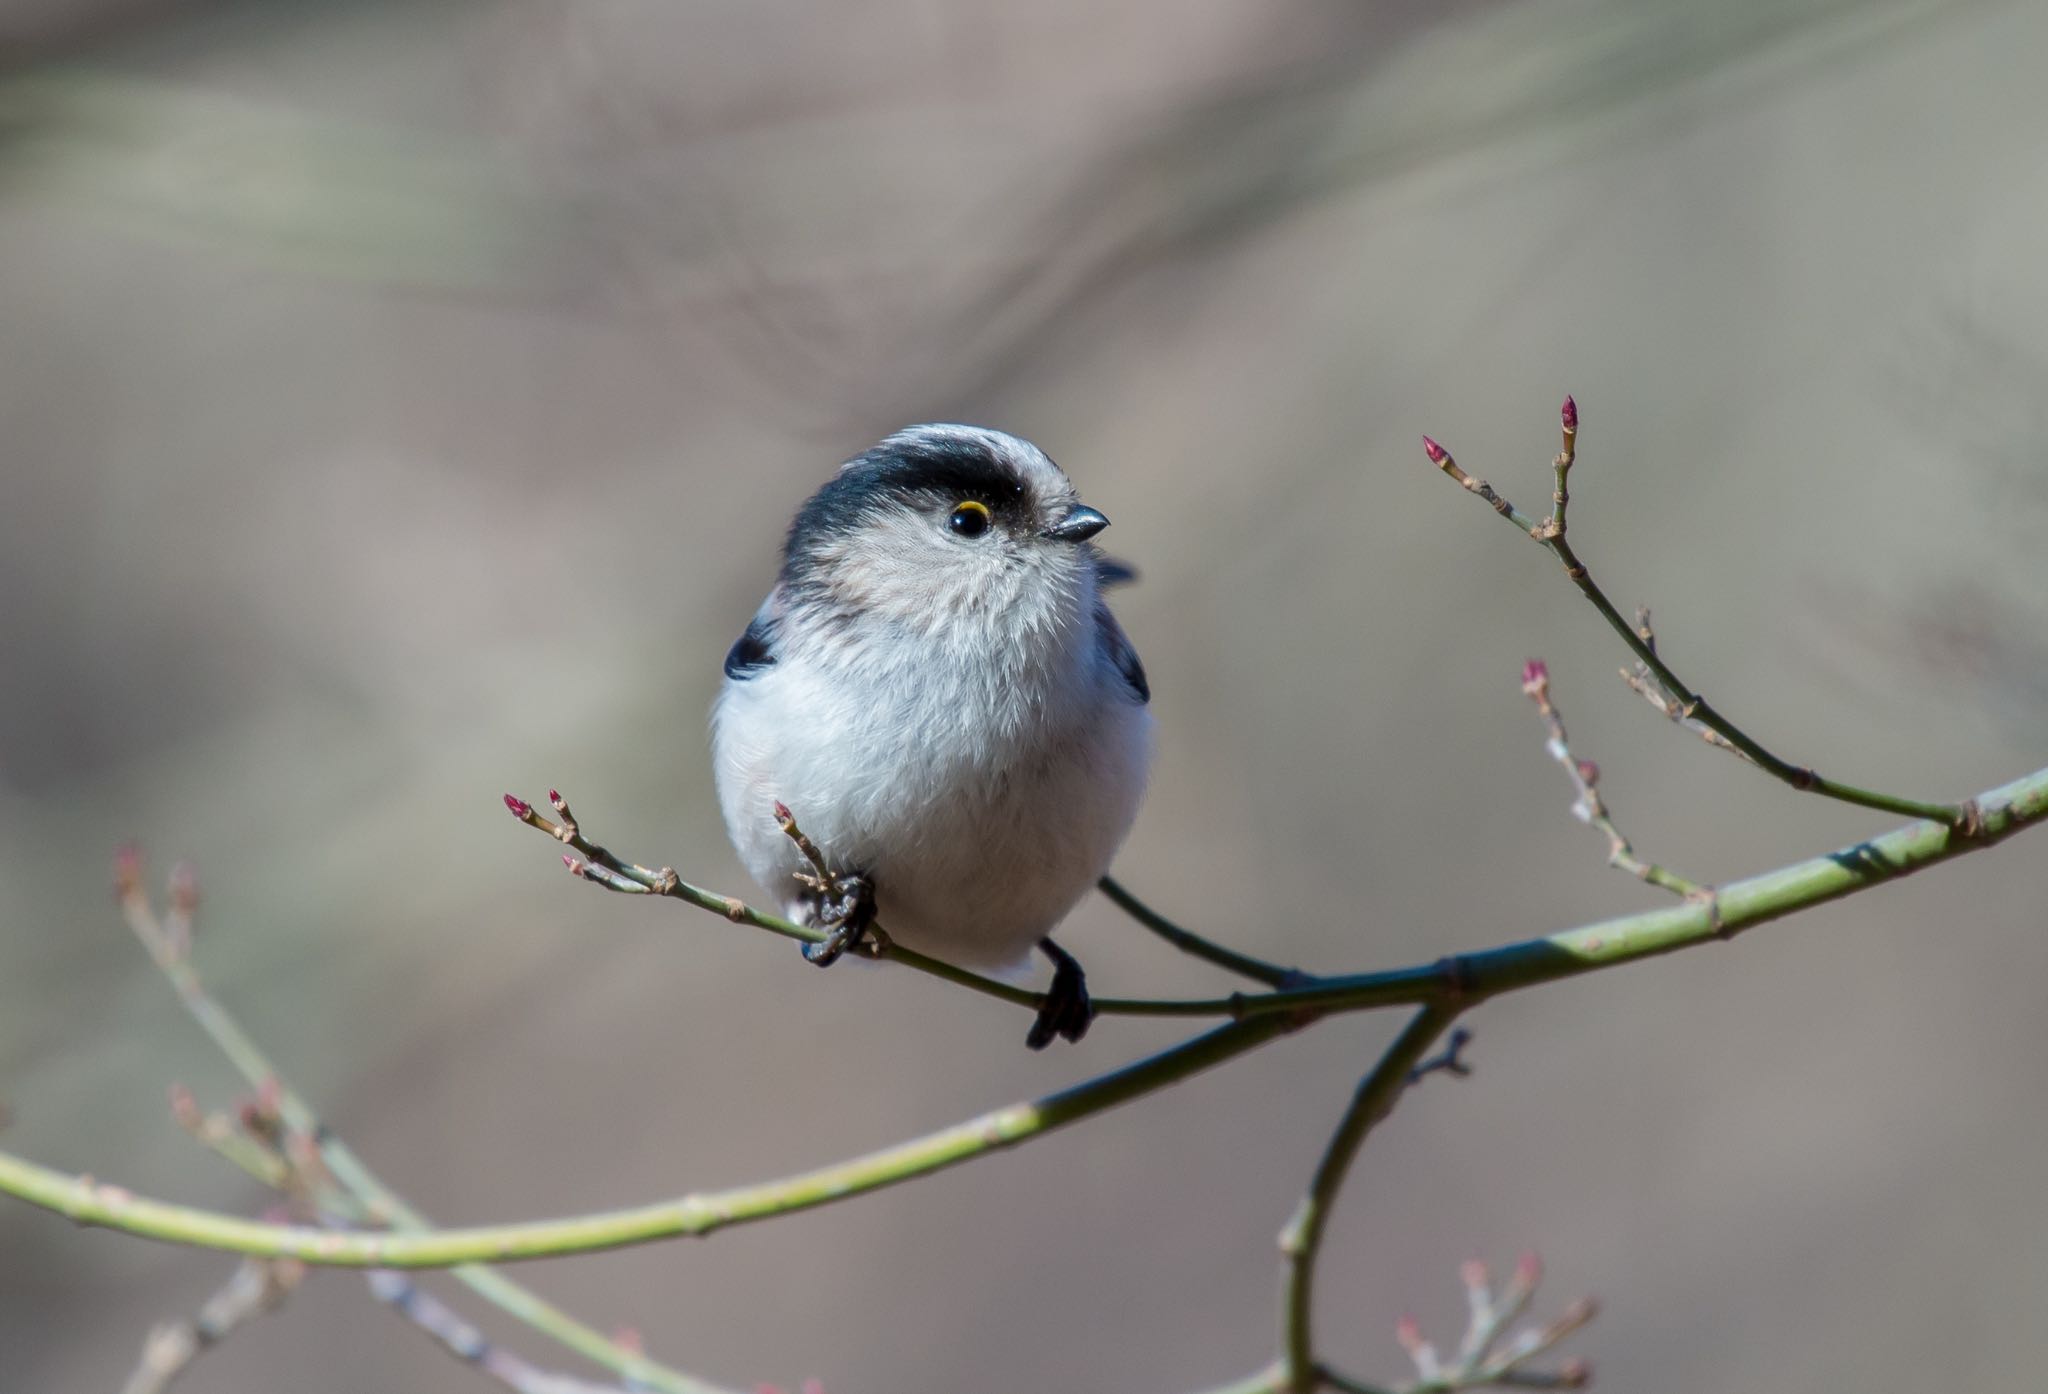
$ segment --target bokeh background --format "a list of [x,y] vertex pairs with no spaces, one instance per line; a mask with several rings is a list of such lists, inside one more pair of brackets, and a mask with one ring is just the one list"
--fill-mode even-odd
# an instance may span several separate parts
[[[1144,573],[1119,607],[1151,670],[1161,741],[1155,786],[1119,870],[1160,905],[1252,951],[1325,970],[1396,966],[1654,903],[1577,823],[1516,674],[1544,655],[1577,743],[1646,855],[1722,880],[1851,841],[1888,820],[1790,794],[1669,728],[1613,677],[1621,649],[1549,562],[1426,466],[1422,430],[1534,508],[1567,389],[1585,412],[1573,535],[1620,602],[1653,601],[1668,656],[1761,739],[1845,779],[1955,797],[2039,766],[2048,747],[2047,523],[2048,9],[2029,3],[1179,0],[1119,4],[9,2],[0,32],[0,1084],[10,1149],[175,1198],[252,1212],[265,1198],[172,1127],[169,1082],[223,1105],[236,1086],[114,916],[108,852],[126,838],[201,869],[201,969],[341,1132],[421,1208],[452,1223],[565,1213],[787,1173],[1051,1089],[1171,1041],[1171,1027],[1106,1019],[1081,1047],[1027,1054],[1021,1014],[903,972],[809,969],[768,938],[578,885],[497,800],[558,785],[620,850],[744,892],[713,809],[704,728],[721,655],[767,585],[786,516],[837,461],[907,420],[978,419],[1040,440],[1116,524],[1105,540]],[[1611,1391],[2024,1389],[2048,1362],[2043,850],[2029,841],[1718,947],[1497,1002],[1474,1014],[1476,1076],[1422,1089],[1370,1143],[1333,1230],[1320,1309],[1332,1358],[1397,1381],[1396,1316],[1455,1333],[1460,1259],[1544,1252],[1551,1311],[1582,1290],[1607,1299],[1582,1351]],[[1340,1021],[1025,1150],[827,1211],[690,1242],[525,1269],[542,1292],[713,1379],[861,1391],[1181,1390],[1253,1369],[1275,1346],[1275,1234],[1389,1017]],[[190,1312],[232,1265],[0,1206],[0,1389],[45,1394],[118,1388],[151,1320]],[[487,1386],[333,1273],[196,1369],[193,1390],[460,1391]],[[1188,992],[1217,984],[1093,901],[1065,934],[1105,992]],[[468,1307],[544,1364],[574,1361]]]

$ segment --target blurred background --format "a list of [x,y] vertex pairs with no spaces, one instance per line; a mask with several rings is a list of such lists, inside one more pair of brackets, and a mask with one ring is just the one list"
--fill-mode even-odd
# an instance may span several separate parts
[[[238,1088],[114,914],[107,859],[124,839],[200,868],[200,969],[340,1132],[422,1209],[449,1223],[559,1214],[786,1174],[1049,1090],[1175,1040],[1172,1026],[1105,1019],[1080,1047],[1026,1053],[1023,1014],[901,971],[814,971],[766,936],[580,886],[498,800],[559,786],[617,850],[741,893],[706,771],[705,715],[724,651],[768,585],[786,517],[838,461],[906,421],[972,419],[1029,435],[1064,464],[1143,577],[1118,606],[1151,671],[1161,744],[1154,789],[1118,870],[1161,907],[1253,952],[1323,970],[1390,967],[1656,904],[1578,823],[1516,675],[1540,654],[1577,744],[1642,852],[1703,881],[1735,878],[1884,829],[1891,820],[1791,794],[1670,728],[1614,678],[1623,651],[1552,564],[1427,467],[1422,430],[1534,511],[1566,390],[1583,408],[1572,535],[1619,603],[1650,602],[1676,668],[1768,745],[1847,780],[1958,798],[2048,759],[2047,469],[2047,9],[2026,3],[1179,0],[1119,4],[8,1],[0,27],[0,1087],[9,1149],[165,1196],[253,1213],[267,1198],[172,1126],[169,1083],[224,1106]],[[1455,1339],[1461,1259],[1543,1251],[1549,1311],[1592,1291],[1607,1308],[1576,1343],[1610,1391],[2020,1389],[2048,1362],[2043,856],[2032,840],[1717,947],[1496,1002],[1473,1015],[1475,1077],[1423,1088],[1369,1144],[1332,1232],[1320,1302],[1328,1355],[1367,1376],[1399,1381],[1398,1314]],[[1247,1372],[1275,1349],[1276,1234],[1349,1090],[1395,1023],[1350,1017],[1024,1150],[840,1207],[712,1238],[527,1268],[518,1275],[602,1327],[638,1327],[653,1354],[721,1381],[861,1391],[1182,1390]],[[0,1389],[53,1394],[118,1388],[151,1321],[190,1313],[233,1264],[67,1224],[0,1204]],[[291,1302],[203,1360],[192,1390],[460,1391],[487,1387],[337,1274],[315,1274]],[[1064,934],[1104,993],[1190,993],[1221,983],[1091,900]],[[487,1328],[546,1365],[575,1362],[441,1285]]]

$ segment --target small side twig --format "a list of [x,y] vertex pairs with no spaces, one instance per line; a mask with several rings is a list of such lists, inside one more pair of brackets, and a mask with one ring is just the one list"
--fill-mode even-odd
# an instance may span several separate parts
[[1403,1394],[1453,1394],[1457,1391],[1490,1387],[1515,1388],[1577,1389],[1591,1384],[1591,1366],[1582,1359],[1570,1359],[1551,1369],[1531,1369],[1527,1363],[1547,1353],[1594,1318],[1598,1306],[1590,1299],[1580,1299],[1549,1325],[1511,1330],[1527,1309],[1541,1280],[1541,1262],[1535,1253],[1524,1254],[1509,1279],[1498,1292],[1493,1291],[1487,1264],[1472,1260],[1460,1269],[1468,1300],[1468,1322],[1454,1359],[1446,1363],[1412,1316],[1403,1318],[1396,1328],[1397,1338],[1416,1367],[1417,1379]]
[[[1639,661],[1630,667],[1619,670],[1623,681],[1670,721],[1698,736],[1709,745],[1726,752],[1748,763],[1755,763],[1749,755],[1719,732],[1687,713],[1682,703],[1666,690],[1646,664]],[[1635,610],[1635,632],[1654,654],[1656,648],[1656,639],[1649,607],[1640,605]]]
[[1524,664],[1521,690],[1533,701],[1548,730],[1547,750],[1571,778],[1577,796],[1572,806],[1573,815],[1602,833],[1609,842],[1608,864],[1681,897],[1700,895],[1700,885],[1637,856],[1629,839],[1617,827],[1599,789],[1600,771],[1594,761],[1574,757],[1562,717],[1552,697],[1547,664],[1533,658]]
[[1461,1026],[1453,1029],[1443,1050],[1417,1064],[1409,1073],[1407,1083],[1411,1087],[1420,1083],[1427,1076],[1433,1073],[1444,1073],[1459,1078],[1469,1077],[1473,1072],[1473,1066],[1463,1059],[1463,1051],[1472,1041],[1472,1031]]
[[138,1363],[122,1387],[122,1394],[163,1394],[203,1352],[219,1344],[248,1321],[279,1306],[302,1281],[306,1265],[294,1259],[249,1258],[240,1263],[226,1283],[214,1293],[191,1319],[162,1322],[148,1332]]
[[1552,515],[1535,521],[1512,506],[1485,481],[1468,475],[1445,448],[1427,435],[1422,440],[1429,460],[1462,488],[1485,499],[1494,510],[1557,557],[1572,582],[1628,646],[1638,662],[1673,701],[1682,717],[1713,731],[1769,775],[1795,789],[1856,805],[1941,822],[1970,837],[1978,834],[1980,817],[1971,805],[1912,799],[1841,783],[1775,755],[1713,708],[1697,691],[1687,686],[1644,638],[1627,621],[1593,579],[1567,539],[1564,524],[1565,478],[1574,460],[1579,410],[1568,396],[1561,412],[1566,447],[1554,463],[1556,485]]

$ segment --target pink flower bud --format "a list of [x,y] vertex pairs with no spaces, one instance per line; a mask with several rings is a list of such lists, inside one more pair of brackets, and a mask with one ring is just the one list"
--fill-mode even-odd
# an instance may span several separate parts
[[1522,672],[1522,686],[1526,689],[1532,689],[1547,684],[1549,677],[1546,663],[1540,659],[1530,659],[1525,662]]
[[1578,427],[1578,411],[1574,398],[1568,394],[1562,405],[1561,412],[1562,430],[1568,433],[1575,433]]
[[527,820],[532,816],[533,810],[531,805],[508,792],[503,796],[505,805],[512,813],[516,817],[522,820]]
[[1431,462],[1440,465],[1449,458],[1447,451],[1428,435],[1424,435],[1422,439],[1426,453]]
[[142,855],[138,846],[132,843],[119,845],[115,851],[113,868],[114,882],[117,893],[124,895],[131,893],[139,888],[143,865]]

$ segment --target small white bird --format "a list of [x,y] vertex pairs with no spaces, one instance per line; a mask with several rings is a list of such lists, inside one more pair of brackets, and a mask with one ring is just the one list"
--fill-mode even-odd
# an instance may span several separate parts
[[[1105,872],[1140,803],[1150,755],[1149,687],[1139,659],[1099,592],[1124,574],[1089,542],[1109,521],[1080,502],[1066,475],[1034,444],[997,431],[955,424],[907,427],[847,463],[799,509],[789,529],[778,581],[725,660],[725,681],[712,713],[714,765],[724,819],[741,861],[791,918],[835,932],[805,956],[829,964],[876,920],[894,941],[961,965],[1014,968],[1037,946],[1055,963],[1053,988],[1026,1041],[1036,1050],[1058,1035],[1078,1041],[1092,1015],[1080,966],[1047,935]],[[774,815],[784,802],[844,883],[822,888]]]

